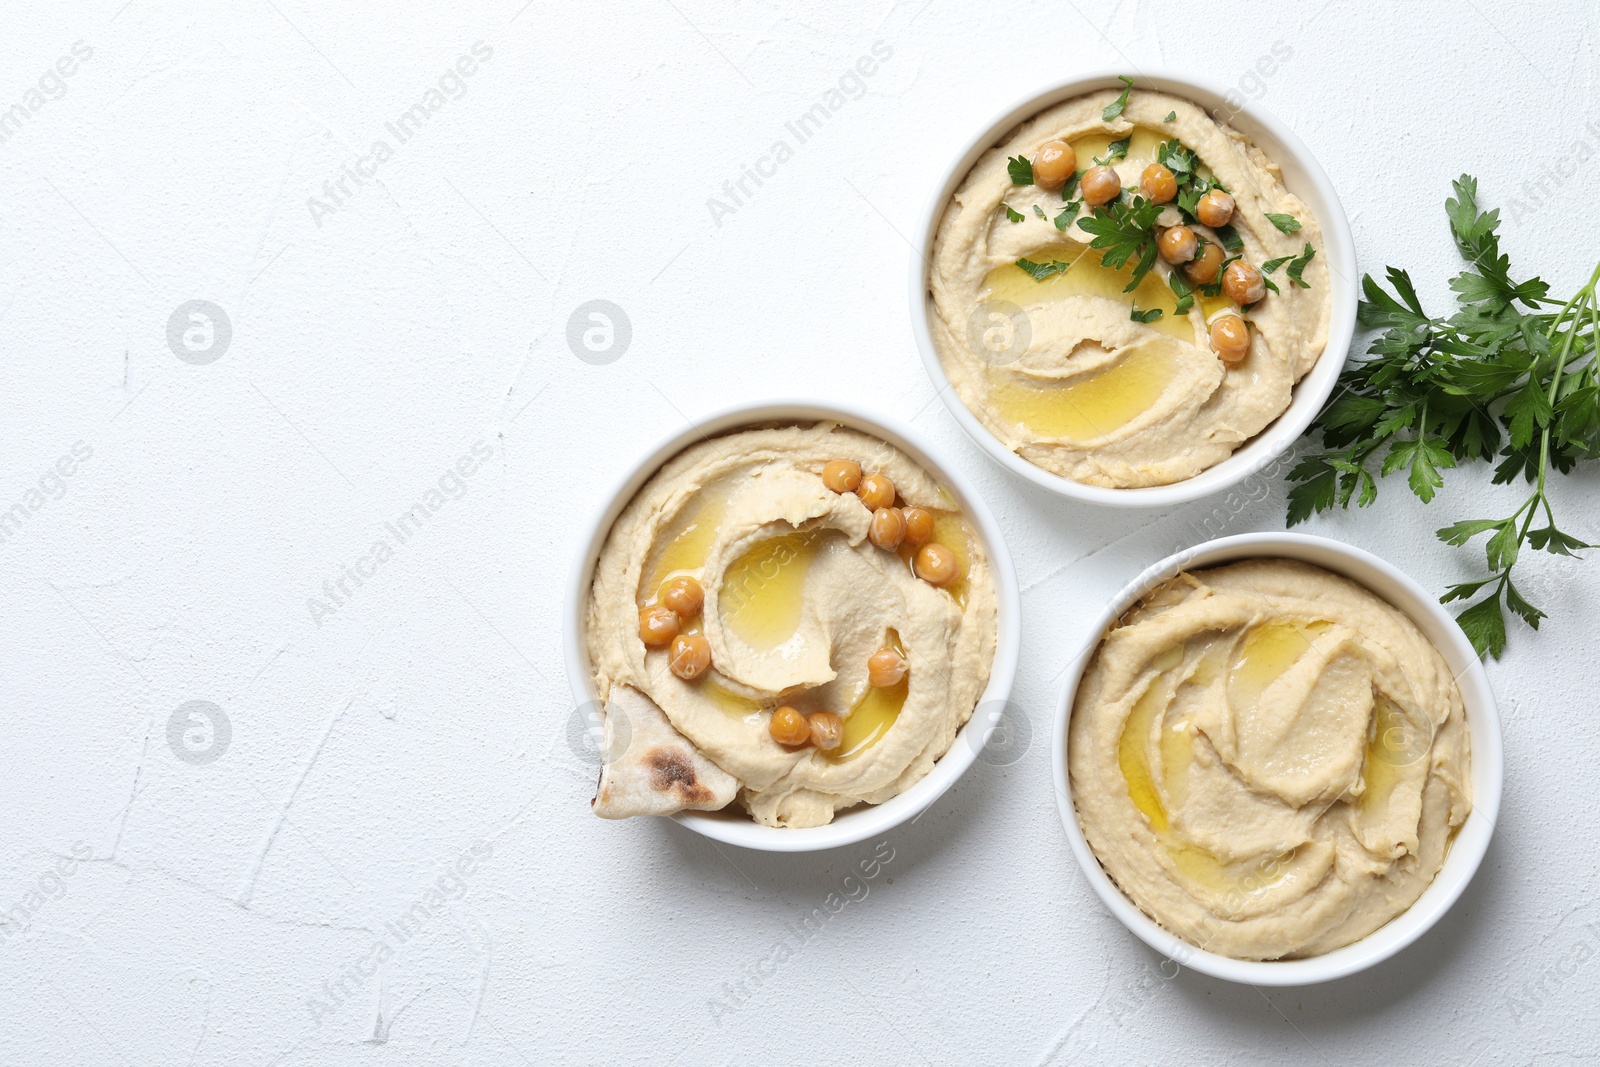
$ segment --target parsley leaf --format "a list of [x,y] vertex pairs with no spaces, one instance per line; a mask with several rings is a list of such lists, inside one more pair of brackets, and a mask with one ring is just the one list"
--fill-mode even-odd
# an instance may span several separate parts
[[1002,203],[1006,216],[1010,222],[1014,223],[1023,222],[1025,217],[1022,213],[1018,212],[1006,204]]
[[1008,159],[1008,171],[1013,185],[1022,186],[1034,184],[1033,171],[1031,160],[1019,155]]
[[1174,138],[1160,143],[1157,148],[1155,161],[1167,167],[1181,185],[1187,179],[1197,175],[1200,163],[1197,155],[1181,143],[1178,139]]
[[1110,143],[1107,148],[1107,153],[1104,158],[1096,157],[1093,162],[1097,165],[1105,165],[1126,158],[1131,138],[1131,134],[1127,137]]
[[1162,122],[1169,123],[1176,121],[1176,115],[1175,111],[1170,111]]
[[1043,220],[1048,218],[1042,207],[1038,204],[1034,204],[1032,208],[1034,214],[1039,218]]
[[1296,483],[1289,489],[1286,522],[1287,526],[1293,526],[1310,518],[1313,514],[1333,508],[1337,500],[1339,472],[1322,457],[1313,456],[1301,460],[1289,475]]
[[1169,287],[1177,298],[1177,302],[1173,313],[1180,316],[1188,314],[1194,304],[1193,289],[1180,269],[1173,269],[1169,275]]
[[1025,258],[1021,258],[1016,261],[1015,265],[1037,280],[1044,280],[1058,273],[1064,274],[1071,268],[1072,264],[1059,260],[1053,260],[1047,263],[1037,263]]
[[1451,288],[1460,294],[1463,303],[1483,303],[1496,310],[1519,300],[1528,307],[1537,307],[1548,293],[1548,285],[1537,278],[1517,285],[1509,278],[1509,258],[1500,253],[1497,232],[1499,210],[1484,212],[1477,207],[1477,181],[1467,174],[1452,183],[1457,195],[1445,203],[1453,237],[1461,254],[1477,268],[1477,272],[1465,272],[1450,281]]
[[1082,207],[1082,200],[1075,200],[1066,204],[1062,211],[1052,220],[1057,231],[1065,231],[1078,214]]
[[1264,274],[1269,274],[1275,271],[1281,266],[1294,257],[1284,256],[1265,261],[1260,268]]
[[1163,308],[1154,308],[1141,310],[1134,306],[1130,312],[1130,320],[1142,323],[1149,323],[1161,318],[1163,314]]
[[1282,232],[1286,234],[1293,234],[1301,229],[1301,224],[1293,215],[1268,212],[1265,217],[1270,221]]
[[1425,437],[1392,441],[1380,474],[1386,475],[1403,468],[1409,470],[1408,481],[1414,493],[1425,503],[1429,503],[1444,480],[1438,469],[1455,467],[1455,460],[1437,440]]
[[1287,268],[1286,273],[1292,284],[1300,288],[1309,289],[1309,284],[1304,281],[1302,276],[1304,269],[1308,266],[1315,254],[1315,251],[1309,242],[1305,244],[1303,252],[1292,260]]
[[1493,594],[1462,612],[1457,618],[1458,623],[1479,654],[1498,658],[1506,647],[1507,637],[1504,617],[1499,605],[1499,587]]
[[1125,109],[1134,80],[1125,76],[1119,76],[1125,87],[1119,97],[1112,103],[1106,106],[1102,113],[1102,120],[1109,123],[1119,117]]
[[1230,253],[1240,253],[1243,249],[1244,245],[1236,230],[1230,223],[1216,228],[1215,231],[1225,250]]

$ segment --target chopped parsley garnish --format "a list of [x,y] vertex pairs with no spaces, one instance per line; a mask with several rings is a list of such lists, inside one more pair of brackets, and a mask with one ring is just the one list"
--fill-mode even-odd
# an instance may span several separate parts
[[1060,231],[1065,231],[1078,214],[1082,207],[1082,200],[1075,200],[1066,204],[1063,210],[1053,220],[1055,227]]
[[1243,242],[1232,225],[1228,224],[1214,229],[1225,250],[1231,253],[1237,253],[1243,251]]
[[1280,231],[1286,234],[1292,234],[1301,229],[1301,224],[1293,215],[1268,212],[1266,216]]
[[1025,258],[1019,258],[1015,265],[1037,280],[1042,281],[1056,274],[1064,274],[1071,268],[1072,264],[1059,260],[1053,260],[1047,263],[1036,263]]
[[1156,154],[1156,161],[1170,169],[1181,186],[1185,178],[1197,175],[1199,164],[1198,156],[1175,138],[1159,143]]
[[1186,315],[1194,304],[1193,290],[1180,269],[1173,269],[1169,276],[1169,286],[1177,299],[1176,306],[1174,310],[1176,315]]
[[1110,122],[1119,117],[1125,109],[1134,80],[1125,76],[1118,76],[1125,86],[1119,97],[1112,103],[1106,106],[1102,113],[1103,121]]
[[1166,123],[1170,123],[1176,121],[1176,115],[1175,111],[1170,111],[1163,121]]
[[1034,204],[1032,208],[1035,215],[1042,220],[1047,219],[1047,217],[1044,211],[1040,205]]
[[1179,191],[1175,201],[1180,210],[1189,222],[1195,222],[1198,203],[1207,189],[1202,187],[1205,179],[1198,179],[1194,181],[1179,183]]
[[1132,134],[1120,140],[1111,142],[1108,146],[1106,156],[1102,158],[1094,158],[1095,165],[1105,165],[1126,158]]
[[1021,155],[1008,158],[1008,170],[1013,185],[1023,186],[1033,184],[1033,170],[1031,161]]
[[1261,271],[1265,274],[1270,274],[1294,257],[1289,256],[1285,256],[1265,261],[1261,266]]
[[1007,204],[1002,203],[1002,207],[1004,208],[1006,215],[1010,222],[1015,223],[1022,222],[1025,217],[1022,213],[1016,211]]
[[1135,306],[1130,309],[1130,320],[1142,323],[1149,323],[1161,318],[1163,314],[1163,309],[1159,308],[1153,308],[1141,311]]
[[1303,252],[1289,263],[1286,272],[1290,280],[1295,286],[1307,289],[1311,287],[1304,281],[1302,276],[1304,269],[1308,266],[1315,254],[1314,250],[1310,243],[1306,243]]
[[1061,190],[1061,196],[1063,201],[1070,201],[1073,197],[1074,192],[1076,191],[1080,181],[1086,171],[1080,170],[1074,172],[1066,181]]

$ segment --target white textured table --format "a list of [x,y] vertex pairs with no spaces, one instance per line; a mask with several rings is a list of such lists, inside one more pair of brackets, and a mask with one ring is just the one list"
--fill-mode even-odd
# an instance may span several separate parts
[[[1160,515],[1098,511],[1054,500],[999,470],[965,439],[924,378],[907,331],[905,234],[951,152],[1005,102],[1070,71],[1119,63],[1187,65],[1264,102],[1318,154],[1352,214],[1362,269],[1409,266],[1437,305],[1455,261],[1441,206],[1451,177],[1471,169],[1504,213],[1513,262],[1572,290],[1593,265],[1600,168],[1539,176],[1541,160],[1599,150],[1593,4],[1308,5],[1258,24],[1263,5],[929,3],[792,5],[645,0],[611,11],[541,2],[331,6],[296,0],[180,4],[9,0],[0,19],[0,440],[0,509],[23,506],[0,542],[0,909],[0,1062],[7,1064],[729,1063],[1576,1062],[1600,1049],[1595,660],[1600,563],[1532,559],[1525,589],[1552,617],[1489,669],[1506,720],[1507,788],[1499,834],[1473,886],[1434,932],[1381,968],[1328,986],[1270,992],[1159,970],[1161,961],[1108,916],[1074,869],[1052,800],[1045,743],[1061,670],[1097,606],[1140,567],[1197,535],[1215,500]],[[588,813],[594,769],[574,748],[558,616],[577,530],[626,463],[685,418],[741,399],[788,394],[851,398],[911,421],[974,476],[1007,531],[1023,585],[1026,636],[1015,704],[1034,741],[1014,764],[981,763],[917,825],[840,852],[780,857],[717,847],[668,821],[599,822]],[[1447,521],[1513,506],[1472,469],[1425,510],[1393,483],[1378,507],[1308,527],[1385,554],[1437,591],[1478,564],[1431,537]],[[615,363],[582,363],[566,344],[568,316],[593,298],[624,308],[632,340]],[[1283,488],[1212,519],[1214,533],[1282,527]],[[1557,486],[1574,533],[1600,541],[1593,472]],[[821,99],[837,107],[801,144],[788,126]],[[873,74],[841,81],[881,41]],[[802,925],[833,891],[849,903]]]

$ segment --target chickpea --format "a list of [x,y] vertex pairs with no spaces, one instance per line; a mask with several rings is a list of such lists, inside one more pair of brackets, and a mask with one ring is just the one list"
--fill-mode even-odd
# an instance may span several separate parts
[[888,477],[880,473],[874,473],[863,478],[856,491],[859,498],[866,507],[875,512],[880,509],[893,506],[896,492],[894,485]]
[[884,647],[873,653],[868,659],[868,684],[875,688],[889,688],[899,684],[907,676],[908,664],[904,656],[894,647]]
[[769,721],[769,732],[773,739],[780,744],[791,747],[803,746],[809,742],[811,735],[811,727],[805,715],[791,706],[781,706],[774,711]]
[[1212,189],[1204,194],[1198,201],[1195,214],[1199,222],[1211,228],[1221,227],[1229,222],[1235,209],[1234,197],[1219,189]]
[[1210,284],[1215,281],[1225,256],[1220,245],[1208,241],[1199,251],[1195,258],[1183,267],[1184,272],[1191,283],[1202,285]]
[[681,576],[671,580],[661,595],[662,603],[676,613],[680,619],[692,618],[700,614],[704,601],[704,589],[694,577]]
[[1248,327],[1244,319],[1237,315],[1229,314],[1220,316],[1212,322],[1209,328],[1209,336],[1211,345],[1224,364],[1231,366],[1239,363],[1247,356],[1251,343],[1251,339]]
[[837,749],[841,745],[844,725],[843,720],[837,713],[829,711],[818,711],[810,714],[808,718],[811,743],[818,749],[826,752]]
[[862,475],[860,465],[852,461],[839,459],[828,462],[824,467],[822,474],[823,481],[826,487],[836,493],[854,492],[860,484]]
[[1097,165],[1087,171],[1080,183],[1079,190],[1085,204],[1091,207],[1099,206],[1117,198],[1122,192],[1121,180],[1114,168],[1107,165]]
[[929,543],[919,549],[914,558],[914,570],[917,576],[932,585],[941,586],[949,584],[957,576],[958,564],[955,554],[949,547],[938,543]]
[[1267,292],[1262,274],[1258,269],[1241,261],[1235,261],[1229,265],[1223,273],[1223,289],[1229,298],[1241,306],[1251,304],[1264,298]]
[[1076,165],[1075,151],[1070,145],[1058,140],[1052,140],[1041,146],[1032,162],[1034,184],[1042,189],[1053,190],[1061,188],[1074,172]]
[[1177,195],[1177,181],[1171,170],[1164,165],[1157,163],[1152,163],[1143,170],[1140,181],[1140,190],[1152,202],[1162,204],[1170,201]]
[[639,635],[646,647],[659,648],[667,646],[679,633],[681,624],[678,614],[665,605],[658,604],[639,610]]
[[868,536],[869,541],[878,547],[890,550],[896,549],[903,539],[906,525],[904,516],[900,509],[892,507],[883,507],[874,511],[869,527]]
[[1188,226],[1171,226],[1163,231],[1158,239],[1158,251],[1165,262],[1176,265],[1189,262],[1194,259],[1198,246],[1198,237]]
[[673,674],[686,681],[692,681],[704,674],[711,664],[711,650],[708,639],[700,634],[685,635],[681,634],[673,639],[669,654],[669,666]]
[[931,511],[917,506],[904,509],[905,527],[903,542],[914,547],[920,547],[932,539],[935,527],[935,518]]

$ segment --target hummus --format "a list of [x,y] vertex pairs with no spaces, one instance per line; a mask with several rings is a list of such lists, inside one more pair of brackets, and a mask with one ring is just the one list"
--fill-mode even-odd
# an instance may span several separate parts
[[1068,757],[1074,802],[1085,837],[1112,880],[1156,923],[1200,948],[1243,960],[1317,956],[1361,939],[1408,908],[1432,881],[1469,809],[1469,742],[1461,697],[1447,664],[1410,619],[1366,589],[1320,568],[1287,560],[1260,559],[1180,575],[1157,588],[1109,630],[1083,677],[1072,712]]
[[[937,229],[927,282],[932,304],[930,327],[940,362],[962,402],[1005,447],[1045,470],[1083,483],[1109,487],[1155,486],[1184,480],[1225,459],[1289,407],[1293,386],[1314,366],[1326,343],[1332,307],[1319,224],[1303,202],[1286,190],[1277,165],[1248,140],[1187,100],[1134,87],[1120,116],[1105,122],[1101,113],[1118,95],[1110,89],[1064,102],[1025,122],[979,159],[953,196]],[[1080,223],[1093,210],[1080,204],[1075,217],[1059,222],[1074,186],[1052,191],[1012,183],[1008,157],[1032,158],[1043,143],[1058,139],[1074,147],[1079,173],[1127,137],[1126,156],[1113,164],[1123,187],[1134,188],[1164,142],[1176,139],[1199,158],[1201,176],[1220,182],[1237,203],[1229,224],[1215,231],[1179,212],[1181,198],[1162,206],[1154,231],[1187,222],[1198,236],[1258,269],[1283,260],[1263,275],[1280,290],[1241,310],[1222,294],[1195,293],[1192,308],[1182,315],[1169,280],[1175,269],[1159,257],[1133,292],[1125,294],[1138,254],[1120,269],[1107,268]],[[1232,312],[1249,321],[1250,346],[1241,364],[1225,367],[1208,345],[1207,323]],[[1016,265],[1019,259],[1071,267],[1039,281]],[[1316,253],[1299,269],[1306,288],[1293,284],[1287,273],[1308,244]],[[1266,216],[1285,216],[1288,234]]]
[[[826,825],[841,808],[888,800],[922,779],[949,747],[987,685],[996,639],[996,598],[988,556],[975,530],[929,472],[882,440],[831,423],[748,429],[695,445],[666,463],[633,498],[613,525],[596,565],[585,630],[596,690],[605,708],[605,761],[595,813],[610,817],[723,807],[735,797],[758,823],[779,828]],[[873,515],[854,492],[835,492],[822,481],[824,466],[842,459],[890,479],[903,505],[933,512],[935,541],[955,553],[956,577],[940,588],[912,573],[912,548],[883,549],[867,539]],[[656,603],[669,582],[686,575],[699,581],[704,605],[682,632],[702,634],[710,646],[710,669],[688,682],[669,669],[667,649],[647,648],[640,634],[640,612]],[[779,705],[807,713],[831,711],[844,718],[842,742],[833,750],[779,745],[768,728]],[[868,658],[886,646],[901,650],[908,670],[894,687],[869,686]],[[628,766],[640,767],[638,782],[622,780]],[[637,729],[617,721],[632,712]]]

